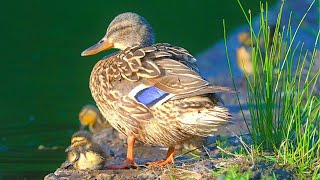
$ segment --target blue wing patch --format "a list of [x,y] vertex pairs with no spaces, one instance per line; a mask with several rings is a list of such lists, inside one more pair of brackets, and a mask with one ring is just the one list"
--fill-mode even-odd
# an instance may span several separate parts
[[157,87],[152,86],[150,87],[136,87],[136,88],[132,90],[132,94],[137,101],[145,105],[150,108],[159,106],[175,95],[171,94],[170,94],[157,88]]

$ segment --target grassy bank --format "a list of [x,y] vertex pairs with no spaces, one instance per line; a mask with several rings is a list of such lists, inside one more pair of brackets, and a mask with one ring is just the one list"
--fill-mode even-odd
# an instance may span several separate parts
[[[282,26],[281,18],[284,2],[282,3],[274,29],[271,30],[268,17],[268,5],[260,4],[261,11],[260,18],[260,27],[257,32],[253,30],[252,19],[250,12],[247,14],[239,0],[237,0],[246,18],[250,28],[251,42],[251,52],[253,71],[250,75],[246,73],[247,95],[247,104],[250,112],[251,126],[248,126],[251,138],[253,139],[253,146],[246,151],[251,157],[264,156],[282,166],[288,168],[293,169],[297,177],[304,179],[308,178],[319,179],[320,165],[320,141],[319,136],[320,104],[318,87],[320,71],[316,61],[317,55],[317,48],[310,50],[304,49],[304,42],[294,44],[295,38],[309,10],[314,5],[315,1],[312,2],[309,8],[301,20],[297,28],[293,30],[290,24],[291,17],[285,26]],[[319,32],[318,30],[315,42],[315,48],[319,38]],[[249,124],[249,120],[244,117],[246,122]],[[226,43],[226,51],[228,55],[228,48]],[[232,77],[232,72],[230,67],[230,72]]]

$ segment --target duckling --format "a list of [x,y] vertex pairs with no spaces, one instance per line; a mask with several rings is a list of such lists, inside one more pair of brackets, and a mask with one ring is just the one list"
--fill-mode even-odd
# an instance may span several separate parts
[[98,170],[103,168],[105,164],[106,158],[107,157],[101,146],[96,143],[93,142],[91,134],[87,131],[78,131],[72,136],[71,141],[71,145],[64,151],[68,153],[67,157],[67,161],[62,164],[60,168],[67,168],[72,167],[77,170],[83,170],[87,169],[94,170]]
[[241,45],[236,51],[237,62],[239,69],[243,72],[249,74],[247,75],[252,75],[253,73],[253,67],[251,53],[251,41],[250,32],[248,31],[243,31],[245,32],[241,32],[238,36],[238,41],[239,41]]
[[99,132],[103,129],[106,128],[110,128],[111,126],[108,122],[102,115],[99,110],[95,106],[91,105],[87,105],[83,106],[79,114],[79,118],[80,122],[81,125],[80,130],[82,130],[87,126],[88,126],[91,133],[95,133]]
[[[249,76],[253,74],[254,69],[253,71],[252,52],[252,43],[253,43],[253,47],[257,46],[257,42],[252,42],[250,31],[243,31],[245,32],[241,32],[238,36],[238,40],[240,43],[240,47],[236,49],[236,54],[237,62],[239,69],[243,72],[248,74]],[[272,25],[269,30],[268,46],[267,50],[265,44],[265,39],[261,36],[258,43],[262,51],[267,51],[269,55],[271,52],[271,47],[274,43],[275,29],[275,25]],[[277,63],[279,58],[277,58],[277,53],[283,53],[279,55],[281,60],[284,56],[283,52],[285,52],[282,46],[278,44],[275,44],[276,50],[275,49],[276,52],[274,57],[268,57],[273,59],[275,63]]]

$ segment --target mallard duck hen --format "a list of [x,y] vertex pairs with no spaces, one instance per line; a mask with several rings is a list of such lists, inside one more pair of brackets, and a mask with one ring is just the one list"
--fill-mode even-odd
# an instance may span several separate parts
[[127,136],[128,149],[126,161],[121,165],[107,167],[111,168],[125,168],[137,165],[133,157],[133,148],[136,139],[146,144],[169,147],[167,155],[165,160],[147,163],[153,165],[159,165],[163,166],[169,163],[173,163],[175,146],[195,137],[212,135],[221,125],[230,121],[231,116],[227,109],[217,104],[219,100],[214,92],[229,91],[228,88],[213,85],[201,76],[195,63],[196,59],[185,49],[167,44],[155,44],[155,39],[153,31],[149,23],[143,17],[131,12],[118,15],[110,24],[104,37],[96,44],[82,52],[82,56],[92,55],[104,50],[115,48],[121,50],[111,55],[105,57],[94,66],[90,78],[90,90],[97,105],[103,115],[113,127]]

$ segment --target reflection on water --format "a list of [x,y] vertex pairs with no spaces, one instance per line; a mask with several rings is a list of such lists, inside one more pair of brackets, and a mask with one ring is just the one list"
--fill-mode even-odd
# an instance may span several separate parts
[[[0,46],[1,56],[0,65],[2,69],[0,73],[1,80],[0,97],[1,101],[0,116],[1,123],[0,130],[0,177],[16,178],[31,177],[38,179],[49,172],[53,172],[65,159],[64,147],[69,143],[72,131],[78,128],[77,113],[84,104],[93,103],[88,86],[88,79],[92,68],[98,58],[107,53],[85,58],[80,57],[81,51],[99,40],[103,35],[108,22],[118,14],[125,11],[133,11],[145,16],[154,27],[158,42],[167,42],[184,47],[194,54],[204,50],[222,37],[222,19],[225,18],[229,30],[245,21],[238,6],[236,1],[226,1],[221,4],[216,1],[199,2],[195,1],[174,1],[164,0],[156,3],[149,1],[124,2],[114,1],[112,3],[104,1],[96,1],[92,2],[82,1],[75,3],[67,1],[35,1],[2,1],[0,7],[0,20],[1,26],[0,31],[1,41]],[[246,8],[254,9],[253,12],[257,12],[259,4],[256,0],[244,1]],[[61,147],[56,150],[38,150],[39,145],[50,147],[56,146]]]
[[61,128],[59,129],[52,127],[47,124],[37,123],[29,124],[23,127],[16,127],[12,126],[5,129],[1,128],[1,135],[0,160],[0,173],[3,178],[9,177],[14,178],[31,177],[36,179],[43,178],[45,174],[57,168],[61,162],[65,161],[65,155],[64,150],[69,141],[68,137],[72,134],[71,130]]

